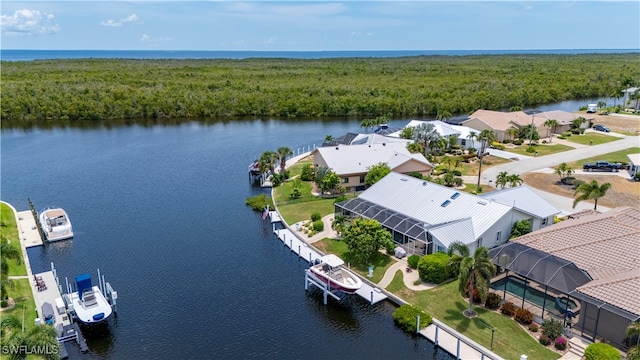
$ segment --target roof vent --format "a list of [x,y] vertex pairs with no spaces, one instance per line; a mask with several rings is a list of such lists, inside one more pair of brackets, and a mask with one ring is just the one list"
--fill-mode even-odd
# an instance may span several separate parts
[[383,146],[386,146],[386,143],[382,143]]
[[478,201],[477,203],[481,205],[485,205],[488,203],[483,201]]
[[427,184],[427,182],[425,181],[421,184],[424,186],[428,185]]
[[443,207],[444,207],[448,206],[451,202],[450,200],[446,200],[440,205]]
[[340,147],[336,146],[335,149],[338,150],[339,148]]
[[453,199],[455,199],[460,196],[460,193],[458,192],[454,192],[456,193],[452,194],[450,198]]

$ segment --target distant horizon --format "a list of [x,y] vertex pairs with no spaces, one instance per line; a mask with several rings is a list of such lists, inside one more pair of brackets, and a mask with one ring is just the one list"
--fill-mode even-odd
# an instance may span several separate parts
[[616,50],[635,51],[640,51],[640,48],[544,48],[498,49],[333,49],[311,50],[271,50],[265,49],[253,50],[249,49],[243,50],[233,50],[227,49],[223,50],[193,49],[88,49],[38,49],[16,48],[0,48],[0,51],[129,51],[168,52],[172,51],[189,52],[417,52],[421,51],[430,52],[458,52],[471,51],[471,52],[486,51],[561,51],[565,52],[570,51],[587,51],[591,50],[600,51]]

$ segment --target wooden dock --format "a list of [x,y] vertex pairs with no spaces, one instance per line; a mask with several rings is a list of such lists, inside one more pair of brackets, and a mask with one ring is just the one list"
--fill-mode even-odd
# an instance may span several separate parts
[[17,212],[17,222],[20,240],[23,247],[27,248],[37,246],[42,246],[43,242],[38,229],[35,218],[30,210],[23,211]]
[[[274,233],[280,241],[284,242],[284,245],[290,248],[292,252],[311,264],[324,255],[300,239],[292,232],[288,229],[279,229],[274,231]],[[380,289],[371,285],[365,280],[363,280],[363,285],[356,293],[372,304],[375,304],[383,300],[387,299],[387,295]],[[354,272],[355,275],[359,276],[359,275]],[[269,212],[272,213],[278,214],[275,212]],[[274,217],[272,217],[273,222]]]

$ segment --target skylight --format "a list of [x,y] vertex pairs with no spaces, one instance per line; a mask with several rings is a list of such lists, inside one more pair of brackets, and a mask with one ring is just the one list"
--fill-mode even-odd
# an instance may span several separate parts
[[460,193],[459,192],[455,192],[455,193],[451,195],[451,199],[457,199],[455,198],[459,197]]
[[451,202],[450,200],[446,200],[440,205],[443,207],[444,207],[448,206]]

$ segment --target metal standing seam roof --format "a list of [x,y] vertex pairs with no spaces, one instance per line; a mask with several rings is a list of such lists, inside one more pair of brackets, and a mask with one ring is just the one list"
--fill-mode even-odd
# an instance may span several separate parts
[[[392,172],[363,192],[359,198],[384,207],[391,211],[427,224],[424,227],[430,227],[456,221],[467,218],[471,219],[475,239],[489,229],[499,219],[510,211],[511,207],[451,188],[401,174]],[[455,199],[451,198],[454,193],[460,193]],[[448,199],[449,203],[445,206],[442,205]]]
[[502,189],[478,195],[483,198],[493,200],[508,206],[512,206],[521,211],[541,218],[546,218],[556,214],[559,214],[561,211],[550,204],[527,186],[525,185],[515,187]]

